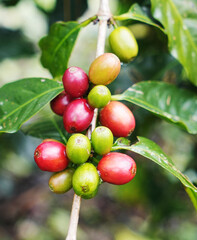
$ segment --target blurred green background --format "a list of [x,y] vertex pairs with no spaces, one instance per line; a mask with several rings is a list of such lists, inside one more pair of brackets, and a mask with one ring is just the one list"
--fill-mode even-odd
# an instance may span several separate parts
[[[157,240],[161,239],[168,240],[197,240],[197,217],[193,206],[183,187],[179,181],[152,162],[137,155],[128,152],[136,161],[138,169],[137,174],[133,181],[123,186],[115,186],[103,183],[98,194],[93,200],[82,200],[78,233],[78,240],[145,240],[152,239]],[[39,170],[34,162],[33,157],[34,150],[42,140],[25,135],[22,131],[12,134],[4,134],[0,136],[0,240],[60,240],[66,237],[73,194],[73,190],[63,195],[56,195],[50,192],[48,185],[48,180],[51,174]],[[63,1],[51,0],[0,0],[0,86],[15,80],[27,77],[51,77],[48,71],[43,68],[40,63],[40,51],[37,43],[41,37],[47,34],[50,25],[56,21],[62,21],[77,20],[82,21],[95,14],[98,8],[99,0],[67,0]],[[122,24],[125,24],[134,32],[139,44],[139,55],[132,63],[123,65],[118,79],[109,86],[113,93],[120,93],[134,83],[144,80],[155,80],[168,82],[194,90],[187,80],[182,67],[167,51],[167,40],[164,34],[155,28],[133,21],[127,21]],[[188,176],[193,182],[197,184],[197,141],[195,137],[136,106],[129,104],[135,115],[137,126],[131,137],[131,141],[135,141],[135,136],[143,136],[151,139],[159,144],[162,148],[172,159],[178,168]],[[74,65],[81,67],[87,72],[90,64],[95,56],[98,26],[91,24],[81,31],[70,60],[69,66]],[[135,2],[140,3],[149,15],[150,2],[146,0],[137,1],[125,0],[110,0],[112,12],[118,14],[127,11],[131,4]],[[107,42],[106,42],[106,51],[110,50]],[[113,30],[109,28],[108,34]]]

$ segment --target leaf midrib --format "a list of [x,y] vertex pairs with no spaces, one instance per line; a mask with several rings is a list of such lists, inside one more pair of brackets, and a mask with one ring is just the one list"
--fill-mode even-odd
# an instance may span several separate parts
[[60,86],[52,89],[50,89],[44,92],[29,100],[23,104],[21,105],[17,108],[8,114],[9,115],[4,116],[4,119],[3,117],[1,121],[0,119],[0,123],[3,123],[7,118],[8,120],[8,117],[12,115],[16,112],[18,111],[23,107],[24,107],[30,103],[34,101],[34,100],[39,98],[46,94],[55,90],[61,89],[62,87]]
[[[171,165],[176,169],[175,172],[179,172],[177,174],[176,176],[173,171],[171,171],[163,164],[162,164],[158,161],[157,160],[155,161],[147,156],[142,155],[139,150],[140,150],[141,147],[136,144],[139,144],[141,139],[142,138],[138,137],[139,140],[140,141],[135,144],[130,146],[119,146],[119,148],[118,147],[112,148],[114,151],[120,149],[123,149],[132,151],[137,153],[147,158],[161,166],[166,170],[168,171],[180,180],[183,184],[184,185],[188,187],[196,192],[197,192],[197,187],[195,186],[191,183],[190,182],[185,175],[180,172],[173,163],[169,162],[168,158],[160,156],[160,154],[156,153],[155,154],[156,157],[158,157],[163,160],[163,161],[167,159],[168,160],[168,164]],[[150,156],[152,152],[152,151],[148,149],[142,149],[144,152],[149,154]],[[186,181],[187,185],[181,181],[180,177],[178,176],[177,175],[180,174],[183,178]]]
[[[181,23],[182,27],[183,26],[186,26],[186,29],[184,29],[187,36],[190,42],[190,43],[194,49],[197,55],[197,46],[196,46],[190,33],[187,26],[184,24],[182,19],[181,15],[176,7],[176,6],[173,2],[172,0],[165,0],[167,5],[167,2],[169,3],[176,14],[178,18]],[[183,31],[183,27],[182,28]]]
[[[170,117],[176,122],[181,122],[182,124],[182,121],[181,121],[179,116],[175,115],[171,115],[172,114],[165,111],[160,110],[159,108],[155,107],[155,105],[152,105],[146,102],[146,103],[145,105],[144,101],[138,98],[137,101],[135,97],[129,97],[131,96],[127,97],[127,96],[123,94],[123,96],[122,100],[126,100],[129,101],[130,99],[133,100],[133,103],[139,102],[138,103],[143,105],[144,106],[145,106],[150,110],[155,113],[160,114],[163,116],[162,112],[163,113],[169,115],[170,115]],[[175,116],[175,119],[177,116],[178,120],[174,119]],[[170,118],[166,116],[164,116],[167,118]],[[187,121],[190,121],[186,119],[184,119]]]
[[[188,182],[188,180],[185,175],[180,172],[176,167],[174,164],[168,162],[169,164],[173,166],[176,170],[175,171],[177,171],[185,180],[189,186],[186,186],[192,188],[194,190],[195,188],[195,192],[197,192],[197,188],[191,183],[191,186]],[[146,152],[151,155],[152,151],[147,149],[143,149],[144,152]],[[140,146],[137,146],[133,145],[135,146],[130,146],[130,148],[132,151],[135,150],[136,147],[140,148],[138,147]],[[165,168],[165,166],[159,163],[159,162],[158,160],[157,164],[162,166],[163,167],[167,170],[170,170],[167,168]],[[158,156],[164,161],[162,157],[156,153],[156,156]],[[173,170],[171,173],[177,177],[173,172]],[[151,158],[147,157],[148,158],[151,160],[152,160]],[[139,151],[138,153],[140,154]]]
[[115,19],[118,17],[131,16],[130,18],[135,20],[140,21],[147,24],[154,26],[158,28],[165,33],[165,29],[164,29],[157,24],[155,23],[150,19],[149,18],[149,17],[144,14],[142,10],[142,15],[140,15],[136,13],[134,13],[132,12],[136,5],[138,6],[136,7],[139,7],[138,4],[135,4],[132,6],[131,7],[127,13],[122,14],[118,16],[114,16],[114,20]]
[[67,39],[67,38],[80,28],[81,26],[79,23],[77,26],[70,31],[69,32],[59,43],[54,50],[52,57],[53,60],[57,52],[61,46]]

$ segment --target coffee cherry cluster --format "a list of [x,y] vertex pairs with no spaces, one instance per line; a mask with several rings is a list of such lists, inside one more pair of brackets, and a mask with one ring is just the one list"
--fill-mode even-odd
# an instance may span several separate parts
[[[118,185],[127,183],[133,179],[136,173],[136,163],[132,158],[125,154],[111,151],[115,137],[128,137],[133,131],[135,127],[135,119],[129,108],[122,103],[115,101],[111,101],[111,94],[109,90],[106,86],[115,80],[119,73],[121,68],[121,64],[119,58],[123,61],[128,61],[137,54],[136,43],[133,39],[132,46],[128,45],[125,53],[125,46],[119,52],[115,51],[119,43],[113,40],[119,36],[124,45],[125,41],[124,36],[129,36],[132,40],[133,36],[126,31],[124,27],[113,31],[110,36],[110,45],[115,46],[111,49],[117,54],[109,53],[105,53],[94,60],[90,66],[88,75],[80,68],[75,66],[67,69],[62,78],[64,91],[52,100],[50,104],[53,112],[63,117],[63,122],[65,130],[71,134],[66,145],[58,141],[51,139],[45,139],[35,150],[34,157],[35,161],[40,169],[44,171],[55,172],[49,179],[49,186],[52,191],[56,193],[64,193],[73,188],[76,194],[84,198],[88,199],[95,196],[102,181]],[[95,107],[99,109],[99,126],[95,128],[91,134],[91,140],[83,132],[88,129],[93,119]],[[121,32],[121,37],[116,33]]]

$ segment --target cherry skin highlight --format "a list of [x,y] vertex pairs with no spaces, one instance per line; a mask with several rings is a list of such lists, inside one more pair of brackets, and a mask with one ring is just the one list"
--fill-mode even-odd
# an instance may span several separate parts
[[63,120],[64,126],[67,132],[72,133],[82,132],[88,128],[92,120],[94,114],[94,110],[95,109],[91,108],[86,99],[80,98],[82,99],[77,99],[71,102],[67,107],[65,111],[63,116]]
[[87,75],[81,68],[77,67],[69,67],[65,72],[62,79],[65,91],[74,98],[82,97],[86,92],[88,90],[89,84],[89,80]]
[[116,152],[111,152],[104,156],[100,161],[97,167],[98,170],[100,174],[101,179],[106,182],[118,185],[126,184],[127,183],[133,179],[136,173],[136,164],[134,160],[132,158],[125,154]]
[[66,152],[66,146],[63,144],[59,142],[55,141],[48,141],[41,143],[36,149],[34,153],[34,159],[39,168],[44,171],[55,172],[61,171],[65,169],[68,166],[69,160],[67,157]]
[[135,126],[135,119],[131,111],[127,106],[120,102],[116,101],[112,101],[108,104],[101,110],[100,115],[100,121],[102,125],[109,128],[112,132],[115,137],[126,137],[134,130]]

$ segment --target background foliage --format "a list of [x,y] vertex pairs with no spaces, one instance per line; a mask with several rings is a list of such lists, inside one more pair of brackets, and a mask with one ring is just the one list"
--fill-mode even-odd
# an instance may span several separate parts
[[[48,106],[39,106],[40,98],[35,99],[34,93],[38,97],[37,88],[42,92],[42,87],[43,80],[48,81],[54,88],[48,95],[46,103],[62,90],[59,84],[50,80],[52,76],[39,65],[40,52],[37,43],[40,38],[48,32],[48,28],[54,21],[75,20],[82,15],[80,22],[95,14],[97,8],[92,1],[65,1],[64,6],[61,1],[31,1],[1,1],[0,10],[0,17],[2,37],[0,41],[2,52],[0,56],[0,85],[17,79],[31,77],[30,81],[27,87],[21,82],[22,90],[21,95],[31,97],[26,101],[33,107],[36,102],[42,111],[24,125],[21,131],[12,135],[6,134],[0,135],[0,178],[2,183],[0,187],[1,215],[0,239],[61,239],[65,236],[68,223],[73,192],[62,196],[56,196],[49,191],[47,184],[50,174],[39,172],[33,161],[33,151],[40,141],[38,138],[44,138],[52,136],[57,139],[61,138],[62,126],[60,120],[51,113]],[[196,146],[196,137],[186,132],[196,133],[195,93],[196,78],[195,69],[196,55],[196,37],[195,33],[196,21],[196,6],[195,1],[177,1],[173,0],[161,1],[124,1],[113,1],[112,8],[118,20],[125,20],[120,24],[125,24],[134,32],[139,44],[140,50],[139,56],[131,63],[122,67],[121,73],[117,80],[110,85],[110,89],[119,99],[128,100],[136,105],[128,103],[132,109],[136,118],[137,128],[130,140],[135,143],[137,135],[153,140],[170,156],[176,167],[188,176],[193,183],[197,183]],[[137,161],[138,170],[137,177],[130,183],[124,186],[109,186],[103,184],[96,199],[82,202],[82,207],[79,234],[79,239],[113,239],[118,240],[129,239],[196,239],[196,226],[197,220],[193,207],[180,182],[158,166],[139,155],[131,154]],[[97,27],[91,25],[81,29],[68,64],[81,66],[87,71],[91,62],[95,56],[95,51],[97,32]],[[56,75],[53,70],[55,62],[45,62],[47,55],[41,59],[44,66],[49,68],[53,76],[59,79],[63,70],[61,65]],[[178,124],[181,128],[168,123],[149,112],[146,109],[170,121]],[[5,88],[1,88],[0,101],[2,107],[6,102],[4,96]],[[137,83],[130,92],[126,92],[120,97],[120,93],[130,87],[133,83]],[[136,96],[139,90],[144,91],[146,99]],[[44,38],[40,43],[42,51],[45,46],[44,42],[51,39]],[[152,23],[151,10],[154,17],[162,23]],[[21,98],[11,100],[20,107]],[[63,23],[54,25],[51,31],[61,27]],[[159,103],[154,99],[156,91],[160,97]],[[171,85],[166,96],[164,90],[166,85]],[[20,119],[23,114],[20,110],[15,118]],[[0,117],[7,112],[1,107]],[[33,90],[33,82],[40,85]],[[185,97],[183,103],[178,102],[181,97]],[[169,114],[180,117],[174,120]],[[24,136],[24,133],[36,137],[35,138]],[[48,45],[50,49],[54,49],[53,43]],[[130,8],[132,3],[139,3],[134,7]],[[147,21],[156,27],[144,24]],[[34,114],[30,112],[25,120]],[[195,195],[188,191],[195,201]],[[163,83],[153,82],[152,80],[163,81]],[[166,8],[161,8],[159,4],[164,4]],[[157,113],[158,105],[162,112]],[[169,100],[173,104],[168,107]],[[42,77],[38,80],[32,77]],[[3,120],[1,127],[5,128]],[[171,19],[176,20],[173,25]],[[106,50],[110,49],[107,43]],[[134,146],[138,149],[140,144]],[[10,97],[14,96],[10,91]],[[6,90],[10,87],[8,83]]]

